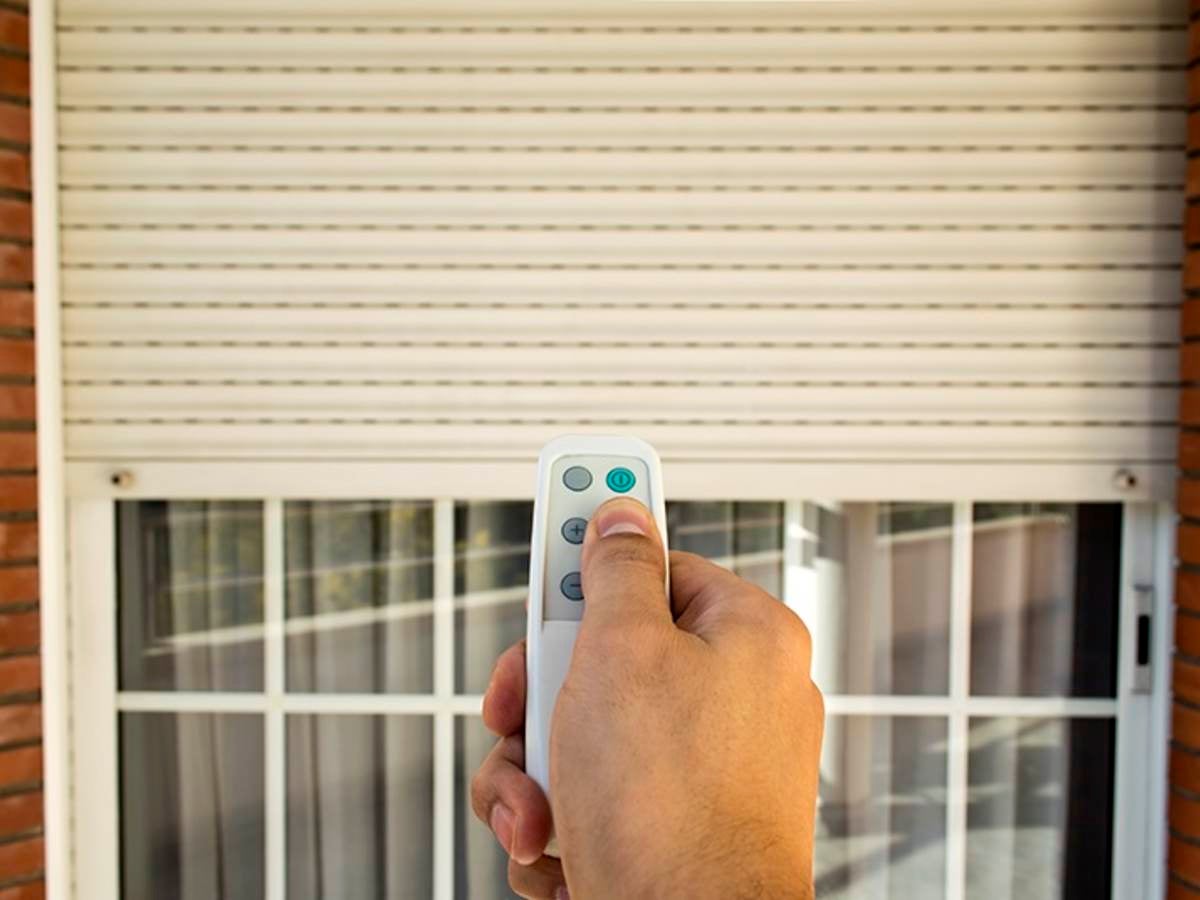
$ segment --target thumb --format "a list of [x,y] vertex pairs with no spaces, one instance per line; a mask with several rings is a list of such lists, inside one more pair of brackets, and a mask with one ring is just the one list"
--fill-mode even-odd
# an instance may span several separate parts
[[663,546],[654,518],[644,505],[630,498],[617,498],[602,504],[593,515],[586,532],[582,550],[581,575],[585,602],[581,631],[592,632],[607,628],[623,629],[636,622],[643,624],[657,622],[664,626],[673,625],[665,584],[666,564]]

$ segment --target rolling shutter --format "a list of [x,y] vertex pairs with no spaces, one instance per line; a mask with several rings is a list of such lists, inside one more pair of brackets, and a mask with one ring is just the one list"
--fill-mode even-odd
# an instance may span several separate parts
[[1184,127],[1184,17],[1180,5],[1146,0],[1005,0],[984,4],[905,0],[852,3],[463,3],[63,0],[59,4],[59,116],[67,456],[72,460],[527,457],[549,436],[575,429],[637,432],[672,459],[760,458],[781,461],[1167,462],[1173,459]]

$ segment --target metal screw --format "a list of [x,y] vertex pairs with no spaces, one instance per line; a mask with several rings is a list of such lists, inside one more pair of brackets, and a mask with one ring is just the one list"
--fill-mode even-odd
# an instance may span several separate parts
[[134,473],[128,470],[120,470],[113,472],[110,476],[110,481],[113,486],[118,488],[125,489],[132,487],[134,480]]
[[1113,487],[1118,490],[1125,491],[1133,489],[1138,483],[1137,477],[1134,472],[1126,468],[1120,468],[1114,474],[1112,480]]

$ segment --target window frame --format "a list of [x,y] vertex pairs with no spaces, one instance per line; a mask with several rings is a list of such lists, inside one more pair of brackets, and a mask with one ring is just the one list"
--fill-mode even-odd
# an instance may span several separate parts
[[[430,715],[433,720],[434,900],[453,900],[455,868],[455,817],[463,799],[455,796],[455,728],[457,717],[479,715],[480,696],[457,692],[455,681],[454,501],[482,499],[468,491],[434,500],[434,677],[432,694],[286,694],[284,679],[284,501],[309,498],[310,477],[289,496],[264,499],[264,688],[262,692],[118,692],[116,497],[73,499],[68,503],[70,614],[72,852],[74,896],[120,896],[120,858],[118,714],[125,711],[250,712],[264,716],[266,859],[267,900],[283,900],[286,874],[285,716],[289,713]],[[1117,723],[1113,808],[1113,897],[1157,896],[1162,888],[1165,835],[1168,690],[1173,513],[1167,504],[1130,503],[1123,508],[1117,694],[1114,699],[969,696],[972,501],[953,501],[951,568],[950,691],[944,696],[826,696],[829,715],[937,716],[947,720],[946,898],[962,900],[966,888],[968,723],[971,716],[1112,717]],[[1152,687],[1148,693],[1136,692],[1134,662],[1138,589],[1153,589]],[[803,501],[784,501],[784,600],[795,599],[804,538]],[[170,494],[194,497],[195,484],[175,483]],[[719,481],[701,497],[679,496],[675,499],[711,499]]]

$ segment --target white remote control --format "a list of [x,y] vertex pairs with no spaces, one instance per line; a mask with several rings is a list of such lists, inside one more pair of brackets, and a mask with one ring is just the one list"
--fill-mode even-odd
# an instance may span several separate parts
[[540,451],[532,532],[527,637],[526,771],[549,796],[549,740],[551,719],[559,689],[567,672],[585,603],[580,574],[582,545],[588,522],[597,508],[606,501],[619,496],[632,497],[646,506],[653,514],[666,552],[666,520],[660,461],[653,447],[640,439],[625,437],[567,435],[551,441]]

